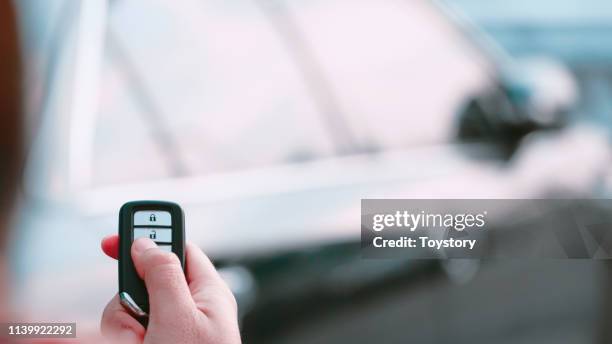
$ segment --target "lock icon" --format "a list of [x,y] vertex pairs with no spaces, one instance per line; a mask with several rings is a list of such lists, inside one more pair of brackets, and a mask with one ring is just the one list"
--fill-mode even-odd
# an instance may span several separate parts
[[156,217],[155,214],[151,214],[149,218],[149,219],[151,222],[155,222],[156,221]]
[[156,231],[154,230],[152,230],[149,235],[149,238],[153,240],[157,239],[156,238]]

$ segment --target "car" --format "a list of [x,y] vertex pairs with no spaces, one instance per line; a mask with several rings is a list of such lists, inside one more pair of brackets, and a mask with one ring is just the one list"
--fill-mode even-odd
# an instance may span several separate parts
[[[528,327],[523,333],[530,338],[543,338],[531,322],[545,322],[548,329],[565,329],[568,342],[589,337],[585,324],[595,318],[598,265],[574,263],[566,270],[556,263],[446,264],[427,260],[363,261],[359,255],[360,200],[366,198],[507,198],[536,197],[566,181],[550,178],[550,158],[556,158],[554,168],[575,166],[574,156],[582,157],[584,171],[574,174],[579,192],[591,191],[605,165],[600,158],[608,153],[607,143],[598,129],[580,127],[556,131],[520,145],[511,159],[490,142],[464,142],[457,139],[457,115],[468,100],[499,82],[497,64],[483,50],[465,41],[463,33],[435,7],[425,2],[371,1],[289,2],[227,1],[91,1],[80,3],[56,0],[42,4],[27,0],[19,4],[31,41],[25,42],[28,55],[52,62],[32,71],[32,85],[46,84],[41,108],[34,115],[23,205],[17,224],[15,258],[18,274],[16,303],[36,320],[77,320],[85,327],[95,327],[105,304],[117,290],[117,265],[99,251],[101,237],[117,232],[118,209],[124,202],[139,199],[172,200],[185,209],[187,239],[199,245],[215,261],[237,297],[246,338],[253,342],[299,342],[334,341],[369,342],[383,332],[394,338],[406,338],[407,332],[420,342],[449,339],[461,327],[457,341],[493,337],[514,325]],[[518,273],[534,277],[524,288],[555,289],[538,303],[536,292],[517,304],[524,293],[508,285]],[[496,323],[485,315],[497,312],[508,306],[514,317],[507,327]],[[457,287],[443,278],[447,274],[467,283],[475,277],[476,288]],[[482,338],[468,324],[489,320]],[[545,305],[522,323],[519,316],[532,311],[527,303]],[[585,302],[553,307],[555,300],[582,298]],[[509,297],[499,301],[488,292],[502,288]],[[558,285],[569,278],[582,280],[582,286]],[[551,280],[539,281],[536,275],[550,269]],[[469,299],[473,312],[461,314]],[[557,324],[547,320],[558,314]]]

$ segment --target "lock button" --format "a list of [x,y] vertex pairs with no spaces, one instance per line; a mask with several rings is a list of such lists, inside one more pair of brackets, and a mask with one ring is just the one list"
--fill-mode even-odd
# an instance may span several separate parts
[[168,211],[152,211],[143,210],[141,211],[136,211],[134,214],[134,226],[172,226],[171,215]]

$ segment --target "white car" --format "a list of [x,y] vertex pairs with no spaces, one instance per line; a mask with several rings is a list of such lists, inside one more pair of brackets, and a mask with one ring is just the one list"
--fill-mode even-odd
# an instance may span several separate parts
[[[455,114],[467,97],[491,85],[493,69],[486,57],[469,44],[437,9],[424,1],[345,0],[300,2],[232,1],[115,1],[91,0],[80,2],[56,0],[43,2],[20,1],[30,69],[30,99],[33,127],[24,200],[13,251],[19,278],[15,302],[35,320],[77,321],[84,326],[95,326],[105,304],[117,290],[117,265],[98,249],[101,238],[117,231],[118,209],[124,202],[141,199],[171,200],[180,204],[186,213],[186,236],[215,259],[252,256],[335,242],[358,242],[361,198],[526,197],[546,187],[540,166],[513,161],[509,169],[498,161],[471,159],[464,151],[493,158],[496,152],[484,145],[454,144]],[[575,152],[593,166],[605,152],[603,141],[589,130],[565,133],[584,146],[592,155]],[[574,165],[567,150],[554,167]],[[592,167],[578,189],[590,189]]]

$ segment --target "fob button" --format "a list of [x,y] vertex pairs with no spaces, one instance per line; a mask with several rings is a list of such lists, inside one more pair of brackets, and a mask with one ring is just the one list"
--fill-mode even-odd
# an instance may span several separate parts
[[136,211],[134,214],[134,226],[145,225],[149,225],[170,226],[172,225],[170,212],[166,211],[156,211],[152,210],[146,211]]
[[134,228],[134,240],[143,237],[149,238],[157,243],[165,243],[170,244],[172,241],[172,230],[169,228]]
[[172,249],[171,245],[159,245],[159,248],[167,252],[172,252]]

